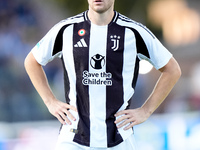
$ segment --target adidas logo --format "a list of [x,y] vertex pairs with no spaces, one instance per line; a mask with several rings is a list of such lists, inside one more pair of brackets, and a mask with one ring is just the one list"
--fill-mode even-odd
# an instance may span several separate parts
[[78,43],[73,46],[75,47],[88,47],[84,39],[82,38],[81,40],[77,42]]

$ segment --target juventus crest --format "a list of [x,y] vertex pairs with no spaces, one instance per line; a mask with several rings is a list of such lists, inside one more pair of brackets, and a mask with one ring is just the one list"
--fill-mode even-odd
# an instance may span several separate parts
[[114,50],[112,51],[117,51],[119,48],[119,44],[120,36],[114,35],[115,36],[111,35],[110,37],[112,42],[113,42],[113,46],[111,48]]

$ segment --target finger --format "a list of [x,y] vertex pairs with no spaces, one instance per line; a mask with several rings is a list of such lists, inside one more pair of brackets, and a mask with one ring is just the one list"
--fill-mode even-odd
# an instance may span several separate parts
[[70,104],[70,109],[76,111],[77,113],[77,108],[71,105]]
[[115,123],[117,124],[131,117],[128,115],[124,115],[122,116],[117,119],[116,119]]
[[67,124],[72,125],[71,121],[67,118],[66,117],[65,121]]
[[60,115],[63,120],[68,124],[71,125],[72,124],[70,120],[68,118],[65,113],[61,112]]
[[58,113],[55,117],[59,120],[61,124],[65,125],[66,123],[61,117]]
[[71,120],[76,121],[76,118],[69,112],[71,111],[65,110],[64,109],[64,114],[65,112],[67,118],[68,116]]
[[131,120],[129,119],[125,120],[123,120],[125,121],[120,124],[116,126],[118,127],[116,128],[120,128],[129,124],[130,124]]
[[69,109],[73,110],[77,112],[77,108],[74,106],[67,104],[65,104],[65,108],[68,109]]
[[118,112],[113,116],[117,117],[123,115],[129,114],[129,110],[122,110]]
[[127,129],[134,128],[132,127],[136,124],[133,122],[131,122],[128,126],[123,129],[125,130],[129,130]]
[[117,117],[126,113],[123,112],[125,111],[123,110],[118,112],[113,116]]

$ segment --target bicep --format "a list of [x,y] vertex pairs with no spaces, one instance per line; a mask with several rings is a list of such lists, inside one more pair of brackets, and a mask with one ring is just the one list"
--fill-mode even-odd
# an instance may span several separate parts
[[34,56],[32,52],[30,52],[26,57],[24,63],[25,68],[26,68],[31,65],[31,66],[34,65],[41,66],[37,61]]
[[176,61],[174,57],[172,57],[167,64],[163,67],[158,70],[163,73],[163,72],[167,72],[171,74],[172,75],[176,74],[176,75],[180,76],[181,74],[181,70],[179,65],[177,61]]
[[34,56],[32,52],[30,52],[25,59],[24,64],[24,68],[25,66],[26,71],[30,77],[37,74],[41,74],[43,71],[42,67],[37,61]]

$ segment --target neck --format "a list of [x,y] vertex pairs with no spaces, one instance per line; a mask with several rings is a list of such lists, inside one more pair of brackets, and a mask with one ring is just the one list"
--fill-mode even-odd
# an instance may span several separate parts
[[91,9],[89,9],[88,14],[88,16],[91,22],[94,24],[101,26],[108,25],[112,20],[114,15],[114,11],[112,10],[101,13],[96,12]]

